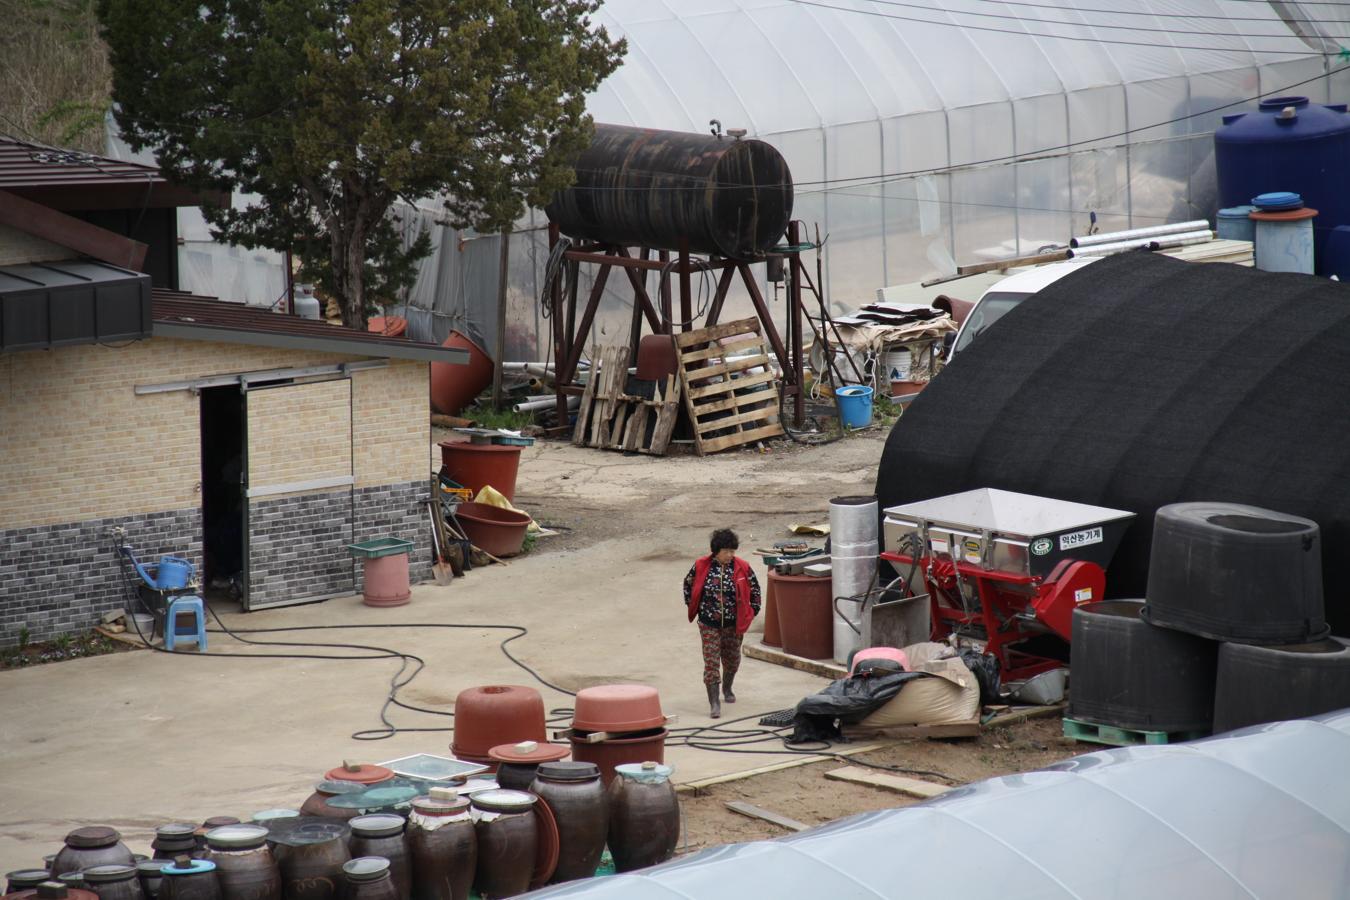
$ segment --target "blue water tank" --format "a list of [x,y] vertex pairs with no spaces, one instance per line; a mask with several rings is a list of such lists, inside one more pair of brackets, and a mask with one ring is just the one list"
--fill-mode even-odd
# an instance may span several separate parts
[[1214,136],[1220,208],[1249,204],[1254,196],[1273,191],[1288,191],[1300,194],[1306,204],[1319,211],[1314,248],[1318,275],[1337,271],[1338,263],[1325,254],[1328,235],[1337,225],[1350,225],[1350,119],[1346,105],[1314,105],[1305,97],[1278,97],[1261,100],[1258,112],[1225,116]]

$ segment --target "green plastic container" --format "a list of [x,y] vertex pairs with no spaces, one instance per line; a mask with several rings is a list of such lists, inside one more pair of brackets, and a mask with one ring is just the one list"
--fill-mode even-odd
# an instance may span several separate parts
[[346,545],[354,557],[369,559],[379,558],[407,553],[413,548],[413,542],[392,537],[377,537],[362,542]]

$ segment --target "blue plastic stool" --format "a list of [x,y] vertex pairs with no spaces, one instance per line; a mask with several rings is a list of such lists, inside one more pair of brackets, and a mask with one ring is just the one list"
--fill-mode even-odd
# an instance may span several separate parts
[[[177,641],[184,640],[195,642],[198,650],[203,652],[207,650],[207,638],[204,603],[198,595],[184,595],[173,598],[169,603],[166,614],[164,631],[165,649],[174,652]],[[178,618],[179,614],[191,614],[194,618],[194,625],[189,631],[180,631],[178,627]]]

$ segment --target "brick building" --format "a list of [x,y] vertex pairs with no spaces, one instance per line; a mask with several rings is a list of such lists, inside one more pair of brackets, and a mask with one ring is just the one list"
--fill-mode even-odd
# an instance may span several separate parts
[[[347,552],[346,544],[378,534],[414,540],[413,578],[425,578],[430,560],[423,501],[429,494],[429,362],[463,363],[463,352],[351,330],[271,311],[175,292],[170,266],[156,279],[125,262],[145,255],[144,245],[43,204],[41,196],[10,194],[0,145],[0,645],[14,643],[23,628],[36,640],[94,624],[103,612],[126,604],[126,585],[113,540],[117,528],[144,562],[169,552],[193,559],[207,583],[233,581],[248,609],[326,599],[360,591],[360,570]],[[125,187],[122,172],[76,172],[85,205]],[[143,186],[158,179],[154,169],[124,174]],[[187,204],[200,199],[165,192],[165,204]],[[49,183],[60,178],[59,165],[40,171]],[[116,220],[116,207],[105,207],[105,220]]]

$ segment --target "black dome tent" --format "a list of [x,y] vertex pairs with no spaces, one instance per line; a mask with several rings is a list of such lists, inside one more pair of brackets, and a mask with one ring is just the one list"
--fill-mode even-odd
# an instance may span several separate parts
[[1350,301],[1350,286],[1310,276],[1268,273],[1226,264],[1195,264],[1140,252],[1107,257],[1061,279],[1019,305],[957,357],[914,402],[889,435],[878,472],[877,493],[881,508],[986,486],[1135,511],[1137,515],[1108,570],[1108,597],[1143,597],[1154,512],[1165,503],[1224,499],[1313,518],[1322,529],[1326,614],[1334,634],[1350,634]]

